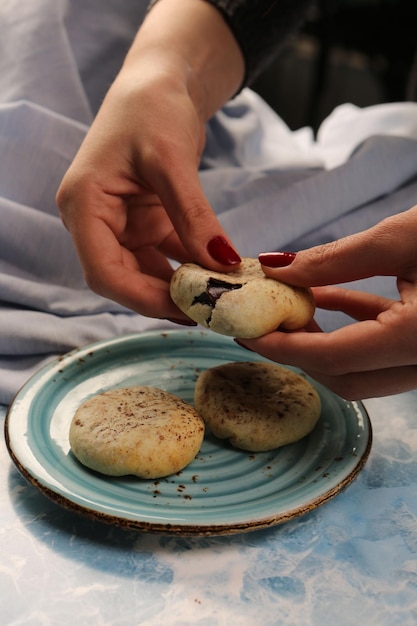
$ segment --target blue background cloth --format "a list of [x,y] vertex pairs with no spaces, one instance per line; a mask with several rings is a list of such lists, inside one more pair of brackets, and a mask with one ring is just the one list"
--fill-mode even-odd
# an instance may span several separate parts
[[[0,11],[0,214],[0,402],[7,404],[31,373],[50,358],[92,341],[124,333],[170,326],[167,321],[147,319],[91,292],[86,286],[69,236],[62,224],[55,204],[55,192],[83,139],[105,93],[117,71],[146,10],[146,1],[56,0],[9,0]],[[290,132],[281,119],[254,93],[246,89],[207,124],[207,144],[201,166],[201,182],[214,209],[242,255],[255,256],[262,251],[278,249],[299,249],[364,229],[392,212],[405,210],[415,203],[417,167],[417,133],[363,135],[348,147],[352,156],[341,159],[337,166],[329,167],[314,141]],[[377,279],[365,287],[393,295],[393,281]],[[319,314],[319,321],[328,329],[340,323],[335,315]],[[412,116],[417,129],[417,108],[405,113]],[[350,121],[344,134],[351,134]]]

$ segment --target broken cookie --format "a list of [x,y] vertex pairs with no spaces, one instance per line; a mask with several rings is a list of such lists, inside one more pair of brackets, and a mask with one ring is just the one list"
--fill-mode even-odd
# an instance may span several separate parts
[[194,321],[220,334],[241,338],[256,338],[271,332],[279,327],[288,330],[303,328],[314,316],[315,305],[311,290],[288,285],[265,276],[257,259],[244,258],[238,269],[228,273],[214,272],[191,263],[183,264],[175,271],[171,280],[170,291],[172,299],[176,305]]

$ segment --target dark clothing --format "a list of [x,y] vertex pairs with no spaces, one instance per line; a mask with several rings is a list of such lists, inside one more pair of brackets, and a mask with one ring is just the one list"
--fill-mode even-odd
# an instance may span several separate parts
[[245,78],[242,86],[250,84],[265,67],[277,54],[290,35],[294,33],[302,23],[307,14],[308,10],[312,4],[312,0],[206,0],[216,7],[223,15],[241,48],[245,62]]

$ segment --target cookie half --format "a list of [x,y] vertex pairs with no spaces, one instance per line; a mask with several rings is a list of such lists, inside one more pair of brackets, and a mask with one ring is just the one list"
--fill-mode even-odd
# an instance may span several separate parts
[[192,406],[176,396],[158,388],[143,386],[133,386],[111,390],[87,399],[77,410],[70,425],[69,438],[72,451],[78,460],[87,467],[103,474],[114,476],[133,475],[143,478],[157,478],[176,473],[181,470],[193,460],[199,451],[204,437],[204,422]]
[[229,273],[220,273],[205,269],[195,264],[187,263],[177,268],[172,277],[170,287],[171,298],[178,307],[194,321],[220,334],[241,338],[256,338],[273,331],[280,327],[287,330],[294,330],[302,328],[312,319],[315,309],[314,299],[310,289],[291,286],[265,276],[257,259],[244,258],[238,269]]
[[259,362],[234,362],[211,368],[201,373],[196,382],[195,389],[194,406],[215,437],[229,440],[232,445],[241,449],[255,452],[272,450],[300,440],[312,431],[318,421],[321,410],[320,398],[316,390],[305,378],[290,370],[274,364]]

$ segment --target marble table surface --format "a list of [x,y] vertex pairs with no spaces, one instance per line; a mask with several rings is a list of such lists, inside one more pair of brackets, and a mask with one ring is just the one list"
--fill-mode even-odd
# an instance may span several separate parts
[[[5,626],[69,625],[230,626],[250,625],[275,626],[349,626],[355,624],[382,626],[415,626],[417,622],[417,392],[364,402],[373,424],[374,442],[367,465],[353,483],[334,499],[304,516],[270,529],[221,537],[169,537],[119,529],[64,510],[26,482],[12,462],[2,437],[0,456],[0,534],[1,550],[0,573],[0,625]],[[0,417],[4,423],[6,408],[2,407]]]

